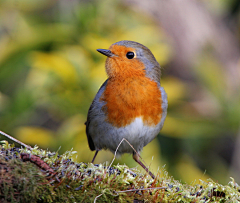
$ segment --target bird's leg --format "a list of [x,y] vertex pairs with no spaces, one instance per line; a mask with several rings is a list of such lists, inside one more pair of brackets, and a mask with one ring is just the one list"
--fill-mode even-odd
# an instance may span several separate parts
[[148,171],[150,170],[139,160],[139,158],[138,154],[134,152],[133,155],[133,159],[147,171],[145,172],[148,172],[150,176],[154,179],[155,179],[155,176],[150,172],[152,171]]
[[96,151],[93,158],[91,163],[93,163],[99,151],[100,150],[96,150]]

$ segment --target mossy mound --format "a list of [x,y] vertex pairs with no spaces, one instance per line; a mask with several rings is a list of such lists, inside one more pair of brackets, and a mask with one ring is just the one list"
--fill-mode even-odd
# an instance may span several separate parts
[[39,149],[36,147],[31,150],[16,148],[4,141],[0,148],[0,201],[3,202],[92,202],[185,202],[235,202],[240,201],[240,188],[233,178],[228,185],[224,186],[211,180],[204,182],[199,179],[199,184],[190,185],[179,182],[168,176],[167,172],[163,170],[159,171],[154,181],[148,174],[142,174],[135,169],[130,169],[124,165],[117,165],[109,168],[105,165],[99,164],[74,163],[71,158],[74,153],[73,151],[68,151],[62,155]]

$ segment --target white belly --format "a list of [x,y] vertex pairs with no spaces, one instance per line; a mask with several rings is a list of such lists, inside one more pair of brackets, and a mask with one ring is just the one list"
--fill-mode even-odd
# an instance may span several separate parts
[[[130,124],[124,127],[119,128],[113,127],[108,124],[103,125],[105,126],[99,127],[103,129],[98,131],[98,136],[92,136],[96,148],[99,149],[105,148],[108,149],[114,153],[119,144],[122,140],[124,138],[128,140],[128,141],[134,148],[137,152],[141,151],[143,147],[153,140],[156,137],[162,127],[159,122],[159,124],[155,126],[151,126],[151,127],[144,125],[144,124],[141,117],[138,117]],[[117,152],[118,154],[127,153],[131,153],[134,151],[129,145],[129,144],[124,141],[123,141]],[[94,135],[94,133],[91,134]]]

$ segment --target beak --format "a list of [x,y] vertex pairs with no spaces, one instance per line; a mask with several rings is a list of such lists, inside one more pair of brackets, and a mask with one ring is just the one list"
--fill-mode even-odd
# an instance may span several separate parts
[[116,55],[114,54],[109,50],[105,49],[104,49],[97,49],[97,51],[104,55],[108,56],[106,57],[112,57]]

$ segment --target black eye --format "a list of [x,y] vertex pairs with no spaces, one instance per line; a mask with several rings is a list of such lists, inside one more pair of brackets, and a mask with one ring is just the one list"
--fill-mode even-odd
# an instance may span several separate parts
[[135,55],[134,52],[127,52],[126,56],[129,60],[130,59],[134,58]]

